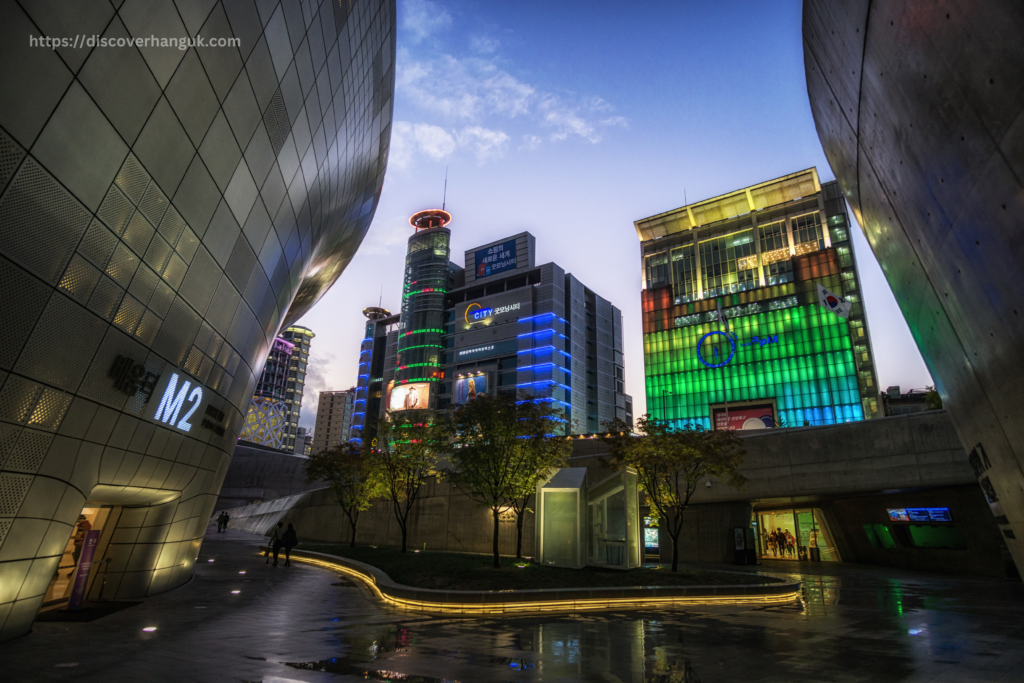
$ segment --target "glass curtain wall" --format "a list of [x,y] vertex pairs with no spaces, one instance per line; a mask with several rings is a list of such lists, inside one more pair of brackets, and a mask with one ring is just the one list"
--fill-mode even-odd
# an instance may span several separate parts
[[752,289],[759,286],[756,248],[752,230],[745,230],[733,234],[705,241],[699,243],[703,292],[706,298]]
[[[402,328],[398,338],[398,359],[395,380],[396,384],[415,382],[437,382],[441,374],[441,354],[445,312],[443,299],[447,289],[450,232],[446,227],[417,231],[409,240],[406,264],[401,317]],[[429,401],[434,401],[432,389]]]

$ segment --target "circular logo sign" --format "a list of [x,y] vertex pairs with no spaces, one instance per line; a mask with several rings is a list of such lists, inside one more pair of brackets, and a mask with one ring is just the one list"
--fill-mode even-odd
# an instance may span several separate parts
[[[713,331],[704,335],[698,343],[697,350],[697,354],[699,361],[707,367],[712,368],[722,367],[728,364],[733,358],[736,351],[735,341],[724,332],[720,331]],[[701,351],[704,343],[708,338],[716,335],[722,337],[729,345],[729,350],[728,357],[723,361],[719,362],[718,348],[714,348],[714,355],[710,360],[705,358]]]

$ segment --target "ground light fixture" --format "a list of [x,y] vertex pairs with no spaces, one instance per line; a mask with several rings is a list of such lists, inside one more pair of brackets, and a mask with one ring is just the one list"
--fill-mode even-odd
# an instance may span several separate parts
[[142,630],[145,632],[153,632],[157,630],[157,627],[153,626],[147,626],[149,627],[144,627]]
[[708,595],[696,596],[669,596],[649,595],[625,598],[605,597],[535,601],[518,601],[511,595],[509,602],[482,604],[432,601],[394,596],[382,591],[373,575],[331,560],[293,555],[292,560],[343,574],[361,581],[382,601],[392,606],[414,611],[425,611],[443,614],[481,615],[486,614],[535,613],[594,610],[662,608],[669,606],[723,604],[788,604],[800,599],[799,590],[773,594]]
[[234,590],[230,592],[233,594],[239,594],[240,592],[240,590]]
[[246,574],[246,571],[242,570],[243,571],[239,571],[239,574],[244,574],[242,575]]

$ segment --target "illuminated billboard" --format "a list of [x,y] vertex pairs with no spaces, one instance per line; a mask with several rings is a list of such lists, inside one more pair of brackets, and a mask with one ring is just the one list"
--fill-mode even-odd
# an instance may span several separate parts
[[428,409],[429,403],[431,384],[426,382],[417,382],[408,384],[394,386],[390,388],[389,395],[388,409],[392,412],[407,410]]
[[732,407],[714,407],[713,412],[715,430],[753,430],[774,428],[776,423],[774,407],[771,403],[757,405],[747,405]]
[[[818,425],[864,419],[850,322],[824,309],[816,303],[802,305],[788,297],[772,301],[724,308],[730,327],[710,318],[713,311],[677,319],[671,329],[654,329],[644,335],[646,392],[652,417],[671,421],[677,426],[700,425],[707,429],[718,428],[719,411],[724,422],[724,405],[729,405],[729,429],[757,427],[753,420],[768,416],[791,427]],[[775,403],[772,413],[748,409]]]
[[477,250],[475,255],[476,277],[481,278],[516,269],[517,265],[516,252],[516,241],[512,239],[501,244]]
[[455,384],[453,405],[461,405],[479,396],[487,393],[487,374],[479,374],[468,377],[461,377],[456,380]]

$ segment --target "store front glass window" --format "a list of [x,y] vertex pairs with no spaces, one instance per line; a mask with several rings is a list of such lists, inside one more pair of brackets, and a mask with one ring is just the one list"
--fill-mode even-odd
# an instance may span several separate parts
[[811,561],[840,561],[821,511],[817,509],[803,509],[801,510],[785,510],[758,512],[758,537],[762,559],[781,559]]
[[81,512],[62,555],[44,598],[44,604],[67,600],[70,596],[75,582],[75,578],[86,542],[90,534],[99,534],[111,508],[91,507],[86,507]]

